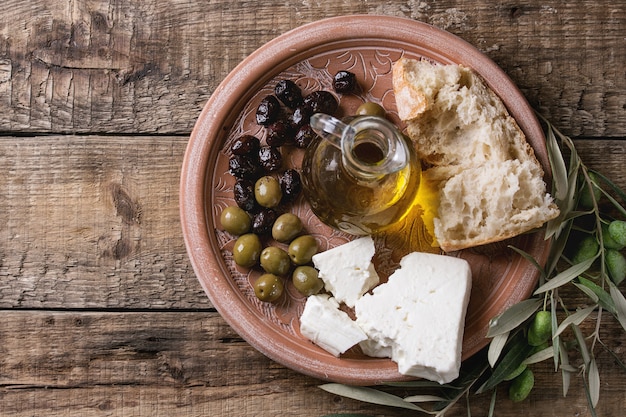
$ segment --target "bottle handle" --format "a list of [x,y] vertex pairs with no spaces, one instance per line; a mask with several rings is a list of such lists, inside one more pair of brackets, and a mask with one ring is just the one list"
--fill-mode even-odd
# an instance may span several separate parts
[[313,130],[320,136],[331,143],[332,145],[341,150],[342,148],[342,137],[347,134],[346,130],[353,130],[355,129],[334,117],[323,113],[314,113],[310,119],[310,124]]
[[[310,125],[317,134],[341,151],[344,165],[352,167],[363,175],[376,177],[396,172],[406,167],[410,159],[410,152],[407,144],[398,128],[386,119],[375,116],[364,116],[356,118],[348,124],[332,116],[321,113],[315,113],[310,120]],[[375,163],[365,162],[354,151],[356,134],[366,133],[359,141],[367,142],[377,147],[382,153],[382,158]]]

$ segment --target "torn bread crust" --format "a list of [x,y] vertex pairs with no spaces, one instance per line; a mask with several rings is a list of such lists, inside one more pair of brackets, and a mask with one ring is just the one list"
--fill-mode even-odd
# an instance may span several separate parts
[[[442,65],[423,60],[402,58],[393,64],[393,84],[400,118],[407,123],[406,133],[412,139],[419,157],[425,165],[424,178],[438,184],[440,205],[435,223],[435,236],[441,248],[446,252],[503,240],[533,229],[558,216],[559,212],[546,190],[542,168],[524,134],[499,98],[475,72],[461,65]],[[523,175],[526,180],[519,182],[521,188],[517,194],[529,196],[534,205],[523,203],[519,198],[510,200],[509,195],[487,194],[487,189],[468,186],[476,175],[483,175],[489,179],[499,180],[498,175]],[[502,218],[516,218],[520,220],[504,228],[491,226],[502,225]],[[491,200],[502,210],[493,212]],[[477,205],[473,200],[477,195],[483,197]],[[521,166],[514,167],[509,163],[515,159]],[[464,191],[457,190],[462,186],[468,187]]]

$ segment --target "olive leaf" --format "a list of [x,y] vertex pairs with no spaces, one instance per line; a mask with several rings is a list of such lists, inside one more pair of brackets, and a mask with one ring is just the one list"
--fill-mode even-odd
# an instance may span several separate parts
[[506,246],[519,254],[533,265],[537,270],[542,271],[543,268],[542,268],[532,255],[520,249],[510,245]]
[[602,192],[607,199],[622,213],[622,215],[626,216],[626,209],[616,200],[609,194],[606,191],[602,190]]
[[626,299],[619,289],[610,281],[608,281],[610,292],[611,297],[615,304],[616,310],[616,316],[623,329],[626,330]]
[[384,384],[392,387],[415,388],[440,388],[461,389],[461,387],[455,385],[447,384],[439,384],[438,382],[427,380],[415,380],[411,381],[388,382]]
[[491,367],[494,367],[502,352],[505,346],[509,336],[510,332],[506,332],[495,335],[489,345],[488,354],[488,361]]
[[546,140],[546,148],[548,155],[552,176],[552,195],[559,201],[566,201],[571,194],[569,177],[572,171],[575,161],[570,160],[570,170],[566,166],[561,149],[557,140],[557,134],[562,143],[563,141],[562,135],[557,130],[553,128],[552,124],[540,114],[536,114],[542,119],[546,126],[545,132]]
[[564,199],[556,199],[555,201],[561,213],[554,219],[548,222],[546,226],[546,239],[558,234],[567,224],[570,219],[571,221],[571,212],[573,211],[577,201],[578,194],[577,183],[578,173],[580,166],[580,160],[577,159],[575,164],[572,163],[568,177],[568,191]]
[[[589,170],[592,172],[599,178],[607,185],[611,188],[611,189],[622,201],[626,202],[626,192],[614,183],[608,178],[599,172],[594,170]],[[615,205],[617,209],[621,211],[623,215],[626,215],[626,211],[622,205],[621,205],[615,200],[606,192],[600,187],[600,188],[604,195],[608,197],[611,202]]]
[[583,277],[578,277],[578,282],[573,282],[573,284],[583,292],[590,298],[597,303],[603,308],[613,314],[617,314],[615,303],[611,297],[611,295],[605,290],[594,282]]
[[411,403],[406,401],[401,397],[368,387],[352,386],[335,383],[329,383],[318,386],[321,389],[330,393],[361,401],[379,405],[415,410],[427,413],[432,413]]
[[553,129],[552,129],[550,124],[546,134],[546,144],[549,160],[552,170],[554,197],[559,200],[565,200],[568,192],[568,172]]
[[542,300],[534,298],[524,300],[510,307],[499,315],[491,319],[486,337],[493,337],[497,335],[509,332],[515,329],[523,323],[534,314],[542,303]]
[[588,348],[586,344],[586,340],[579,326],[575,323],[570,323],[571,327],[574,333],[583,362],[586,367],[590,361],[590,353]]
[[534,292],[535,295],[541,294],[564,285],[588,270],[599,255],[598,254],[592,258],[591,258],[572,266],[566,270],[560,273],[548,281]]
[[600,378],[598,369],[595,357],[592,357],[590,363],[588,367],[588,376],[590,396],[590,400],[593,407],[596,407],[598,403],[600,394]]
[[[560,233],[557,238],[553,240],[548,259],[546,263],[545,272],[545,276],[550,276],[555,270],[567,245],[573,225],[573,221],[568,221],[566,225],[562,229]],[[542,281],[540,285],[544,285]]]
[[410,396],[403,399],[404,401],[414,403],[429,402],[442,401],[446,401],[446,399],[442,397],[431,395],[413,395],[415,396]]
[[554,334],[558,326],[557,309],[557,305],[555,299],[555,292],[551,292],[550,297],[551,326],[552,334],[552,346],[553,350],[554,368],[556,373],[559,367],[559,361],[561,357],[560,353],[561,343],[560,336]]
[[[588,399],[589,411],[591,412],[592,416],[596,416],[595,409],[595,404],[598,404],[593,400],[597,397],[591,391],[584,377],[586,374],[588,377],[589,370],[593,359],[589,350],[587,346],[585,337],[577,324],[571,322],[571,327],[574,333],[583,362],[583,382],[585,387],[585,391]],[[594,385],[594,389],[596,388]]]
[[581,324],[596,308],[596,304],[586,308],[578,311],[570,315],[565,319],[563,321],[559,326],[556,331],[553,337],[560,335],[567,327],[573,324],[577,326]]
[[565,347],[564,343],[559,343],[558,346],[560,359],[561,363],[562,385],[563,396],[567,396],[567,395],[571,381],[571,376],[572,372],[575,372],[575,369],[570,369],[569,358],[568,353]]
[[477,391],[478,394],[485,392],[494,388],[500,383],[504,381],[512,372],[518,368],[532,350],[532,346],[527,343],[524,337],[516,337],[511,342],[511,346],[494,370],[490,377],[485,382]]
[[497,390],[493,390],[491,399],[490,404],[489,410],[488,417],[494,417],[495,413],[495,409],[497,393]]
[[554,351],[552,347],[548,347],[538,352],[533,354],[524,360],[522,363],[528,365],[541,362],[546,360],[552,358],[554,354]]
[[539,279],[542,284],[546,279],[546,275],[544,270],[534,258],[532,255],[520,249],[510,245],[507,247],[509,248],[516,252],[529,262],[539,271],[540,275]]

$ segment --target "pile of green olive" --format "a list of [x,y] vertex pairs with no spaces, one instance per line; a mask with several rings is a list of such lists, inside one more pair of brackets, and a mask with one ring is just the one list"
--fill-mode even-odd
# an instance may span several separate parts
[[[244,135],[236,139],[231,146],[232,155],[229,161],[229,171],[235,177],[234,198],[236,205],[225,208],[219,217],[223,230],[237,237],[233,249],[233,260],[239,266],[245,268],[260,268],[262,273],[253,284],[255,294],[261,301],[274,302],[280,299],[284,291],[284,282],[289,276],[296,290],[306,296],[318,293],[323,287],[323,281],[318,277],[318,272],[311,264],[312,257],[318,252],[318,245],[314,237],[304,232],[301,218],[289,212],[280,214],[285,204],[292,203],[300,193],[301,185],[298,170],[288,168],[280,174],[283,162],[280,147],[290,145],[305,149],[312,141],[314,133],[308,123],[309,116],[316,112],[335,113],[339,102],[329,91],[316,91],[304,97],[295,82],[288,80],[279,80],[275,87],[274,95],[265,96],[256,110],[256,123],[265,128],[266,134],[264,145],[256,136]],[[333,87],[336,94],[355,94],[360,90],[355,75],[347,71],[338,71],[333,80]],[[365,102],[356,110],[356,115],[373,115],[385,117],[386,112],[380,105],[372,102]],[[269,241],[269,234],[277,245],[264,245],[263,241]]]
[[318,275],[318,271],[310,265],[312,258],[318,251],[318,244],[314,237],[309,234],[303,234],[303,225],[299,217],[291,213],[285,213],[279,216],[273,224],[271,234],[273,239],[277,242],[288,245],[287,249],[274,245],[264,246],[259,235],[251,232],[251,218],[247,212],[236,206],[229,206],[222,211],[220,221],[223,229],[229,233],[238,236],[233,247],[233,260],[239,266],[246,268],[261,267],[263,273],[253,284],[255,295],[262,301],[274,302],[280,298],[284,291],[284,281],[285,277],[291,276],[295,288],[305,296],[318,293],[323,288],[323,283]]

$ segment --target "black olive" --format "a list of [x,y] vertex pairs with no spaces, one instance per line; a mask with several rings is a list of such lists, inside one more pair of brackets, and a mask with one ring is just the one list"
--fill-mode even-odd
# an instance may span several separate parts
[[258,152],[260,146],[260,142],[258,138],[254,136],[250,135],[243,135],[235,140],[231,146],[231,150],[233,154],[238,155],[249,155],[254,154]]
[[285,120],[281,119],[267,126],[266,145],[274,147],[278,147],[290,142],[292,138],[292,130],[290,124]]
[[258,155],[257,153],[256,158],[251,155],[233,155],[229,160],[229,172],[237,178],[255,179],[259,177],[263,172],[258,160]]
[[296,108],[293,112],[290,119],[292,127],[295,129],[299,129],[303,125],[310,123],[310,118],[313,114],[313,112],[308,106],[301,105]]
[[348,94],[356,92],[358,86],[356,76],[354,73],[347,71],[338,71],[333,80],[333,87],[336,92],[342,94]]
[[294,137],[295,145],[300,148],[308,148],[309,144],[318,136],[312,128],[310,124],[306,124],[301,126]]
[[254,186],[254,182],[244,179],[240,179],[236,181],[233,189],[234,199],[237,205],[241,208],[247,212],[253,212],[257,208],[257,204],[255,198]]
[[254,214],[252,222],[252,229],[253,233],[260,235],[266,234],[270,233],[273,225],[278,215],[276,211],[270,208],[261,208],[258,212]]
[[294,169],[288,169],[280,176],[279,180],[281,187],[284,202],[291,202],[295,200],[302,191],[302,185],[301,178],[299,172]]
[[327,91],[323,90],[313,92],[304,98],[304,106],[310,110],[311,114],[318,113],[325,113],[330,115],[334,114],[337,109],[339,105],[338,101],[335,96],[331,93]]
[[266,173],[270,173],[276,171],[281,168],[282,164],[282,155],[279,148],[268,146],[262,146],[259,150],[258,157],[259,163],[262,168]]
[[280,104],[277,98],[272,95],[268,95],[262,100],[257,108],[256,113],[256,120],[259,125],[267,126],[277,120],[280,113]]
[[275,94],[282,103],[289,108],[292,109],[296,108],[302,101],[302,94],[300,88],[293,81],[285,79],[286,80],[280,80],[276,85],[274,90]]

